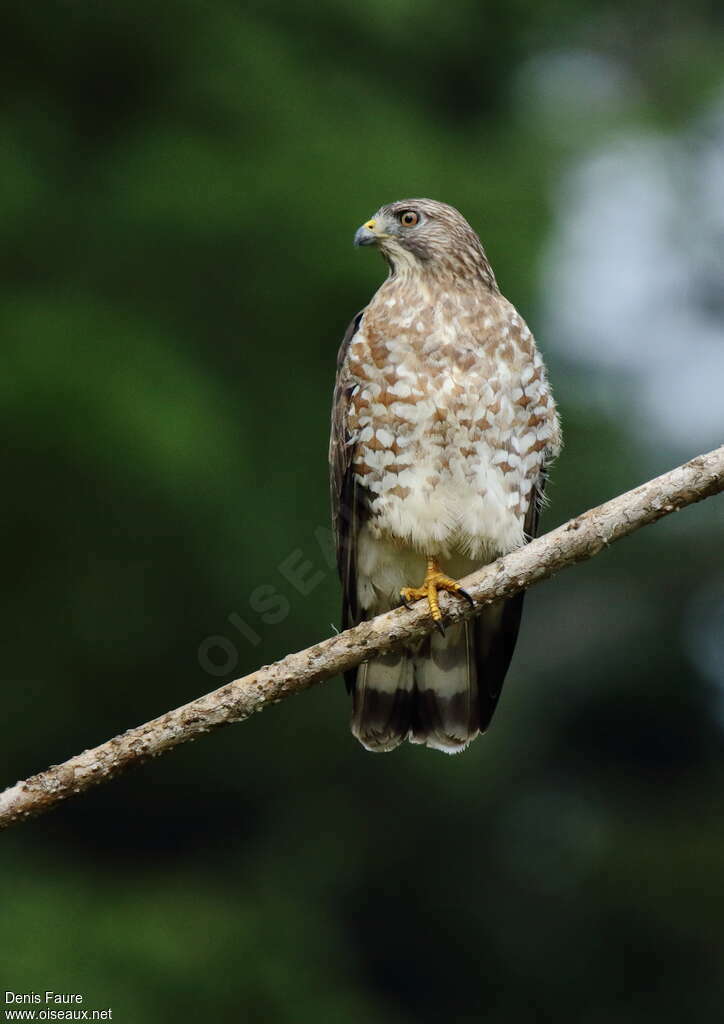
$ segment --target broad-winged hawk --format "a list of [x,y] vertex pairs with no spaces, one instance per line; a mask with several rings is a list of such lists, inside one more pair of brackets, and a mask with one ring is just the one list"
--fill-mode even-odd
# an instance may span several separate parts
[[430,199],[409,199],[384,206],[355,233],[356,245],[377,245],[389,267],[389,277],[349,326],[340,349],[333,406],[330,454],[333,515],[343,592],[343,621],[345,628],[406,601],[425,598],[440,630],[410,649],[374,657],[346,676],[353,695],[352,732],[368,750],[387,752],[406,739],[451,753],[463,750],[491,721],[516,641],[524,595],[483,607],[477,617],[444,630],[436,592],[445,589],[469,598],[455,581],[535,536],[547,465],[560,448],[560,427],[541,356],[523,319],[501,293],[478,236],[455,208]]

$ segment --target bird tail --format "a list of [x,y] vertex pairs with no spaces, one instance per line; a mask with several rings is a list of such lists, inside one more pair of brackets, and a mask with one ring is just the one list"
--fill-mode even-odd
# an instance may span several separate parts
[[390,751],[399,745],[409,734],[414,694],[414,666],[411,652],[406,649],[382,655],[360,665],[352,682],[353,706],[351,725],[352,733],[366,749],[376,752]]
[[417,647],[382,655],[360,666],[353,684],[352,733],[368,750],[380,752],[392,750],[406,739],[450,754],[460,752],[488,726],[497,704],[516,640],[523,600],[521,594],[505,602],[498,602],[485,607],[476,618],[449,626],[444,636],[434,633],[424,638]]
[[478,668],[475,655],[475,623],[462,622],[447,628],[445,636],[435,633],[424,639],[415,657],[415,682],[416,690],[410,738],[411,742],[421,744],[450,754],[460,752],[479,734]]

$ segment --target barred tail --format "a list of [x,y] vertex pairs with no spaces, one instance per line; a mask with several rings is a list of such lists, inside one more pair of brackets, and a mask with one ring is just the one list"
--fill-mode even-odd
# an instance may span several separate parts
[[411,654],[407,649],[379,656],[361,665],[357,671],[353,684],[353,709],[351,725],[352,733],[366,749],[376,752],[385,752],[394,749],[407,737],[410,727],[412,699],[414,694],[413,663]]
[[444,637],[434,632],[416,647],[380,656],[362,665],[350,681],[353,694],[352,733],[369,750],[379,752],[391,751],[406,739],[450,754],[460,752],[488,726],[495,710],[516,641],[523,601],[522,593],[509,600],[486,606],[475,619],[449,626]]
[[410,740],[447,753],[461,752],[479,733],[479,712],[477,670],[475,654],[474,623],[463,622],[447,628],[445,636],[435,633],[424,639],[415,659],[415,695]]

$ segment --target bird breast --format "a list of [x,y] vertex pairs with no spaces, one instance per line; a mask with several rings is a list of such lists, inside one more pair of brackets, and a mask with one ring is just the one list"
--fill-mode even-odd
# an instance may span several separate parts
[[351,389],[347,420],[348,435],[354,447],[353,466],[357,481],[366,491],[370,514],[369,529],[379,537],[407,544],[426,554],[460,552],[474,558],[495,557],[524,543],[523,523],[534,485],[557,423],[542,363],[529,331],[511,305],[499,296],[482,308],[479,300],[455,303],[447,294],[436,303],[400,304],[395,295],[384,296],[384,286],[363,317],[346,357]]

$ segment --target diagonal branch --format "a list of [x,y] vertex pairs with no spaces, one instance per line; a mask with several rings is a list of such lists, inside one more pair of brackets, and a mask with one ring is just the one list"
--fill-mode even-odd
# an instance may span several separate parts
[[[356,665],[383,649],[420,637],[433,628],[424,603],[420,602],[412,610],[396,609],[227,684],[195,700],[12,786],[0,795],[0,828],[49,810],[63,800],[111,778],[127,768],[224,725],[243,720],[258,711]],[[724,490],[724,445],[576,517],[551,532],[474,573],[464,581],[465,588],[479,604],[508,597],[573,564],[591,558],[609,544],[666,515]],[[471,616],[468,605],[443,595],[440,604],[449,622]]]

